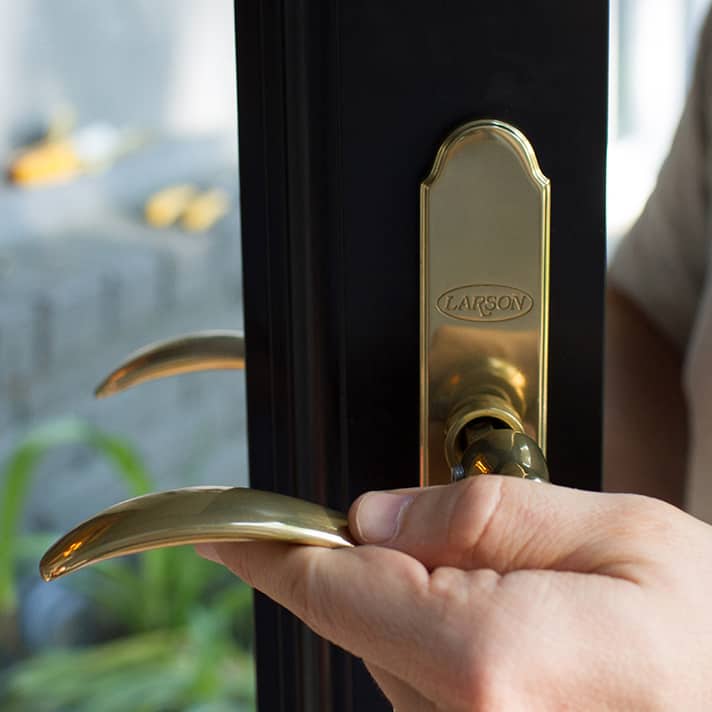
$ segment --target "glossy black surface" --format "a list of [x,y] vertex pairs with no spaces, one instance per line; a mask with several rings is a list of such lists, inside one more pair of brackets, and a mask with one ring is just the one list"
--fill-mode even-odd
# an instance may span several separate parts
[[[604,258],[604,173],[606,120],[608,3],[602,0],[579,3],[562,0],[508,2],[405,0],[366,3],[355,0],[237,0],[241,186],[251,485],[317,500],[342,510],[363,490],[417,484],[418,463],[418,188],[442,139],[459,124],[477,118],[500,118],[520,128],[534,144],[543,171],[552,182],[549,464],[553,481],[595,490],[600,483],[601,350]],[[310,634],[289,615],[260,597],[256,605],[259,709],[271,711],[390,710],[360,664]]]

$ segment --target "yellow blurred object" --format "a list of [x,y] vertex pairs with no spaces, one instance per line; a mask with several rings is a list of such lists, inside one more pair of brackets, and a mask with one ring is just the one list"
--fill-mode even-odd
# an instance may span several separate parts
[[181,224],[184,229],[190,231],[204,231],[209,229],[229,211],[229,199],[227,194],[224,190],[215,188],[202,193],[193,198],[186,207],[182,215]]
[[25,187],[47,185],[71,180],[81,175],[100,171],[112,166],[116,160],[144,145],[148,135],[132,130],[120,129],[106,122],[93,122],[75,130],[76,119],[71,107],[61,107],[53,115],[44,138],[21,150],[9,166],[7,174],[10,181]]
[[22,152],[11,164],[8,171],[9,179],[14,183],[27,186],[63,182],[76,177],[82,170],[82,163],[70,140],[57,140],[37,144]]
[[168,227],[176,221],[190,204],[197,192],[195,186],[188,184],[169,186],[153,194],[146,202],[144,210],[145,218],[149,225],[158,228]]

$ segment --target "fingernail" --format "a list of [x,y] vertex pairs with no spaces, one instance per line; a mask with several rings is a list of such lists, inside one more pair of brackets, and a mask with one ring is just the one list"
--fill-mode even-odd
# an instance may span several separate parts
[[390,541],[396,535],[403,513],[414,496],[406,495],[377,492],[371,492],[366,495],[359,505],[356,516],[357,536],[364,543],[384,543]]

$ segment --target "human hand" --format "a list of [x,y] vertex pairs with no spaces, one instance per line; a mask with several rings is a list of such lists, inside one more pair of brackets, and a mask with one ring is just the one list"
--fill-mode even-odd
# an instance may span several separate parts
[[591,493],[497,476],[484,476],[445,486],[391,493],[366,493],[352,505],[349,516],[353,535],[367,546],[335,550],[271,543],[219,544],[198,547],[202,554],[226,565],[245,581],[287,607],[314,630],[362,659],[395,708],[409,712],[424,710],[707,710],[712,708],[712,615],[708,606],[712,580],[712,529],[663,502],[638,496]]

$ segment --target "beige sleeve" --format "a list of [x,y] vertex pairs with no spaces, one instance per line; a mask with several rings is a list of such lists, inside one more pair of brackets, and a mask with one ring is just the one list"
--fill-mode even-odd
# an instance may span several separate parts
[[636,224],[622,241],[613,259],[609,272],[609,282],[632,298],[661,330],[684,350],[688,342],[704,283],[709,248],[708,181],[708,167],[709,119],[712,101],[709,90],[712,85],[709,47],[712,43],[712,13],[707,19],[701,35],[693,82],[671,149],[661,169],[656,186]]

